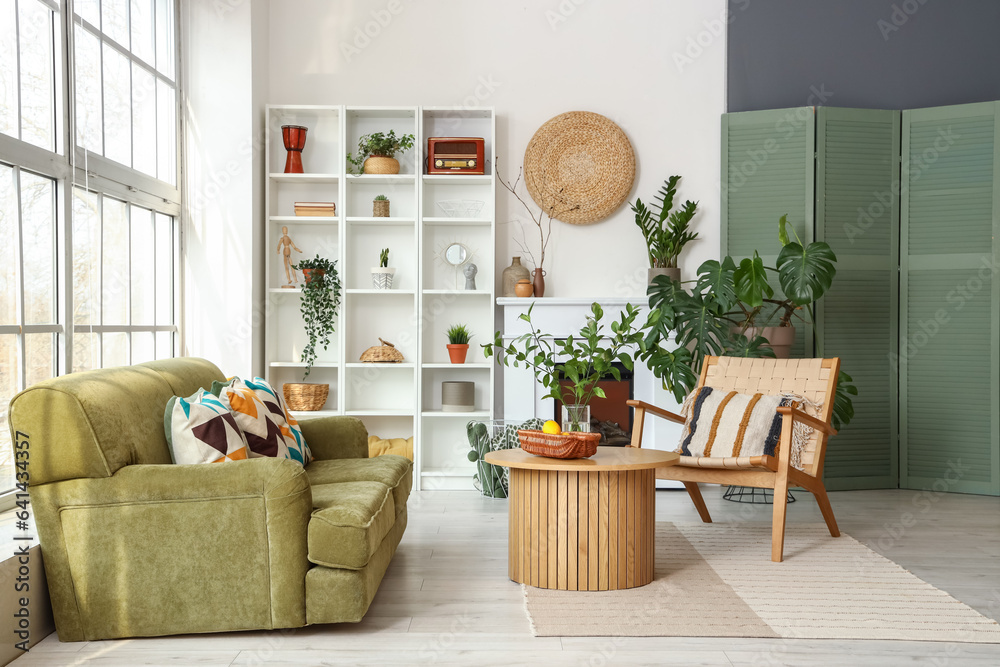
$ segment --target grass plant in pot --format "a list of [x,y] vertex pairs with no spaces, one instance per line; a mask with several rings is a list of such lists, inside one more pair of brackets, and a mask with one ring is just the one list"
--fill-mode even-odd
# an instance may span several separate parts
[[643,342],[642,328],[634,326],[639,310],[629,303],[618,320],[611,321],[609,332],[602,323],[604,312],[598,302],[591,305],[592,316],[576,335],[558,339],[535,328],[530,317],[533,305],[519,317],[528,324],[529,332],[505,344],[500,331],[496,332],[492,343],[483,346],[486,357],[494,356],[505,366],[526,367],[532,370],[536,379],[548,392],[544,397],[561,401],[563,405],[562,431],[590,431],[589,405],[593,397],[606,398],[605,392],[598,385],[599,380],[610,377],[620,381],[622,372],[613,364],[618,361],[627,369],[633,369],[633,354],[640,349]]
[[364,135],[359,138],[357,155],[348,152],[347,158],[350,171],[352,166],[364,174],[398,174],[400,170],[399,162],[394,157],[397,153],[401,153],[413,147],[415,139],[414,134],[405,134],[397,137],[393,129],[387,133],[379,132]]
[[373,201],[373,217],[390,217],[390,200],[383,194],[378,194]]
[[289,410],[304,411],[314,411],[323,408],[329,393],[329,384],[306,382],[318,355],[318,348],[327,349],[335,329],[335,320],[341,297],[341,283],[335,266],[336,262],[317,256],[313,259],[300,260],[293,268],[302,271],[304,281],[301,289],[300,310],[308,339],[301,355],[301,361],[306,363],[302,383],[285,383],[282,389]]
[[371,269],[373,289],[388,290],[392,289],[393,279],[396,269],[388,266],[389,254],[389,249],[385,248],[380,253],[379,262],[379,266]]
[[447,346],[451,364],[464,364],[466,360],[469,347],[469,341],[472,336],[465,325],[457,324],[451,326],[446,332],[449,342]]
[[648,207],[639,198],[630,206],[635,215],[635,222],[642,232],[647,246],[647,251],[650,267],[647,273],[649,285],[657,275],[665,275],[677,281],[681,281],[681,273],[678,263],[679,256],[687,244],[698,238],[698,234],[689,230],[691,221],[697,210],[697,202],[687,201],[677,211],[673,210],[677,187],[681,177],[676,175],[668,178],[654,198],[655,202]]
[[[697,279],[685,283],[691,286],[689,292],[681,282],[665,276],[655,278],[648,291],[650,312],[641,357],[680,403],[696,385],[705,356],[776,357],[773,343],[761,335],[764,322],[777,317],[778,329],[793,329],[791,322],[801,311],[810,314],[812,303],[821,298],[830,287],[836,274],[836,256],[827,244],[822,242],[803,243],[788,239],[787,216],[781,216],[777,234],[782,245],[775,267],[766,267],[758,252],[737,264],[732,257],[706,261],[699,267]],[[854,413],[851,396],[858,394],[849,375],[840,371],[833,415],[834,428],[849,423]],[[769,275],[776,276],[785,298],[775,299],[775,289],[769,282]]]

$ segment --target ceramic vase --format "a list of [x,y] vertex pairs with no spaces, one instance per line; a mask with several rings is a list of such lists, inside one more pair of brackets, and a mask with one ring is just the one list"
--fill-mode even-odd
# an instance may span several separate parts
[[544,296],[545,286],[544,276],[546,272],[542,268],[538,268],[533,271],[534,280],[533,278],[534,296],[539,298]]
[[521,280],[531,280],[531,275],[528,269],[521,264],[521,258],[517,256],[512,258],[512,262],[510,266],[504,269],[502,273],[502,296],[507,297],[512,297],[517,295],[515,289],[516,284]]

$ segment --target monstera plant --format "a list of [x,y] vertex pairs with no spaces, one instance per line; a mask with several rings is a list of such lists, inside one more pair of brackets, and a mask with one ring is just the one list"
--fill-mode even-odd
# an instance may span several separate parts
[[[812,319],[812,303],[820,299],[830,287],[836,274],[836,256],[825,242],[802,243],[792,227],[794,241],[789,238],[787,216],[779,219],[778,236],[781,246],[774,267],[766,266],[757,251],[738,263],[731,257],[706,261],[699,267],[697,279],[683,283],[664,276],[656,277],[648,291],[650,309],[642,355],[649,367],[680,402],[696,386],[705,356],[775,357],[771,329],[793,330],[793,319]],[[854,413],[851,396],[858,394],[849,375],[840,372],[833,416],[834,428],[849,423]],[[783,297],[776,298],[777,292],[771,281],[776,279]]]

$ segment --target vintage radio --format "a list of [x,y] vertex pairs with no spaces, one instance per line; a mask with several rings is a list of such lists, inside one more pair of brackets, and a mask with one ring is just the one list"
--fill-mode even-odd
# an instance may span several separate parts
[[468,137],[428,137],[427,174],[485,174],[484,167],[484,139]]

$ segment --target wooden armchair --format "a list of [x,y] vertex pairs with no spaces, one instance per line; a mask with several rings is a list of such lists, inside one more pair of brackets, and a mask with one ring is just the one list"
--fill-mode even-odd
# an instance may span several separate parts
[[[729,357],[706,357],[698,385],[728,391],[774,395],[789,393],[802,396],[820,406],[818,411],[811,408],[778,407],[783,419],[778,456],[736,457],[681,457],[678,465],[657,469],[657,478],[682,481],[704,522],[712,522],[697,482],[773,489],[772,561],[782,562],[788,490],[790,486],[803,487],[814,495],[832,536],[837,538],[840,533],[822,479],[827,436],[836,434],[830,423],[840,362],[839,358],[825,359],[753,359]],[[641,447],[643,426],[646,413],[681,424],[686,420],[681,416],[641,401],[630,400],[627,404],[635,408],[631,447]],[[791,465],[793,423],[804,422],[814,429],[801,455],[801,471]]]

